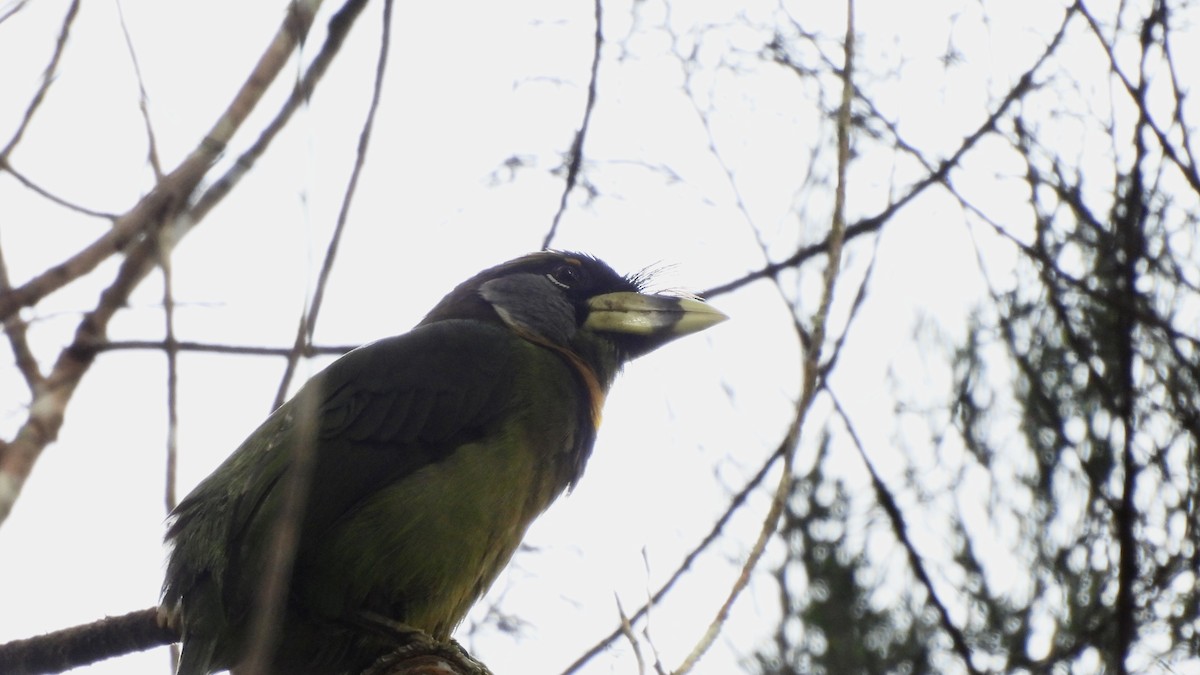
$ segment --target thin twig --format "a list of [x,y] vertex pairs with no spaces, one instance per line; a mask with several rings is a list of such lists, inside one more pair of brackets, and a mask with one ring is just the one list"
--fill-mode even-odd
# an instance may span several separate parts
[[366,0],[348,0],[329,20],[324,43],[288,97],[251,146],[240,154],[232,166],[206,189],[196,200],[192,212],[197,219],[202,218],[228,194],[253,167],[301,105],[308,101],[341,47],[352,26],[366,4]]
[[1187,164],[1194,169],[1198,165],[1194,153],[1190,127],[1185,121],[1185,101],[1187,89],[1187,85],[1182,85],[1171,44],[1172,29],[1168,24],[1170,13],[1169,6],[1165,3],[1160,3],[1159,8],[1161,14],[1160,21],[1162,28],[1162,49],[1170,77],[1175,103],[1173,112],[1175,123],[1175,128],[1180,132],[1180,140],[1179,147],[1187,158]]
[[177,505],[177,500],[178,412],[178,346],[175,329],[175,305],[173,289],[173,278],[170,251],[162,248],[159,263],[163,279],[164,351],[167,361],[167,429],[164,498],[166,511],[169,515]]
[[702,637],[674,673],[680,675],[690,672],[715,641],[727,621],[733,605],[748,585],[752,574],[775,533],[786,502],[790,495],[793,478],[793,463],[803,425],[820,386],[820,367],[827,323],[841,264],[842,249],[845,239],[845,200],[848,166],[850,159],[851,107],[853,99],[854,28],[854,1],[848,0],[847,6],[842,77],[842,98],[837,127],[837,179],[827,261],[824,275],[821,301],[812,319],[811,340],[805,349],[805,361],[800,401],[797,406],[797,413],[788,432],[789,442],[783,458],[783,469],[768,512],[764,519],[760,533],[727,597]]
[[[702,108],[692,84],[690,73],[684,87],[693,109],[705,133],[708,152],[714,159],[721,170],[733,196],[735,207],[741,215],[743,222],[749,227],[762,254],[764,260],[769,260],[768,244],[763,238],[762,229],[756,225],[734,171],[719,148],[708,111]],[[781,295],[787,299],[780,286]],[[707,297],[706,293],[701,296]]]
[[331,276],[338,249],[343,235],[358,182],[364,168],[374,122],[382,95],[384,80],[390,45],[392,0],[385,0],[383,25],[371,101],[360,133],[354,165],[342,199],[334,231],[329,242],[310,304],[300,318],[296,338],[277,392],[273,408],[278,408],[285,400],[300,357],[312,343],[317,318],[321,308],[326,287]]
[[1200,173],[1195,165],[1184,160],[1179,155],[1174,144],[1170,142],[1168,135],[1157,124],[1146,108],[1146,102],[1143,89],[1146,85],[1144,76],[1135,84],[1119,66],[1113,46],[1107,43],[1098,22],[1082,2],[1078,0],[1073,7],[1083,15],[1110,62],[1110,71],[1118,78],[1127,94],[1138,107],[1140,116],[1145,120],[1139,127],[1150,130],[1158,141],[1163,152],[1179,170],[1194,191],[1200,192]]
[[37,110],[44,101],[52,84],[56,79],[58,68],[68,40],[73,23],[77,16],[80,5],[80,0],[73,0],[69,7],[63,21],[50,61],[44,70],[41,83],[31,99],[17,128],[10,140],[0,152],[0,167],[7,163],[7,159],[21,139],[31,123]]
[[[202,219],[207,212],[190,207],[185,218],[177,218],[208,170],[224,150],[286,63],[301,37],[307,34],[321,0],[296,0],[289,7],[288,15],[247,79],[210,130],[180,165],[158,183],[155,189],[129,211],[115,220],[112,228],[73,256],[0,297],[0,321],[21,307],[32,305],[43,297],[95,269],[100,263],[119,252],[140,249],[137,254],[129,253],[126,260],[137,257],[141,277],[145,276],[157,258],[157,243],[146,244],[143,238],[151,228],[169,222],[176,227],[163,242],[171,247]],[[213,203],[206,203],[205,207],[210,209]]]
[[[672,590],[677,582],[691,569],[696,560],[720,538],[731,519],[746,504],[750,494],[759,489],[774,466],[784,455],[793,440],[791,434],[785,434],[784,438],[764,461],[757,471],[730,500],[724,513],[718,518],[705,536],[683,559],[672,574],[629,619],[635,623],[648,615],[651,608],[660,604],[668,592]],[[578,657],[562,671],[561,675],[571,675],[576,672],[592,659],[616,642],[622,635],[622,628],[619,626]]]
[[[289,469],[283,481],[280,511],[272,532],[272,540],[264,577],[257,595],[251,628],[251,650],[237,671],[251,675],[269,672],[280,632],[280,619],[286,608],[289,587],[300,537],[300,525],[311,488],[312,472],[316,463],[317,413],[321,391],[310,387],[295,401],[295,445],[290,448]],[[311,341],[312,327],[320,307],[321,298],[335,259],[339,240],[344,229],[359,176],[365,163],[373,123],[380,99],[390,43],[393,0],[384,0],[381,42],[371,103],[360,136],[356,161],[344,195],[334,234],[331,239],[307,321],[302,319],[296,345],[289,359],[288,376],[292,372],[298,353]],[[282,399],[288,384],[286,375],[279,394]]]
[[28,5],[29,0],[16,0],[10,3],[6,8],[0,10],[0,24],[2,24],[23,9]]
[[672,671],[674,675],[683,675],[691,671],[702,657],[712,645],[726,621],[734,603],[749,583],[751,574],[765,550],[766,545],[774,533],[785,497],[780,495],[778,488],[790,486],[790,478],[792,463],[808,408],[797,405],[795,416],[784,437],[782,458],[783,462],[780,483],[773,495],[772,503],[764,520],[758,537],[722,605],[702,636],[678,668]]
[[614,598],[620,620],[620,629],[622,634],[629,643],[637,664],[637,671],[638,675],[645,675],[646,670],[644,658],[641,652],[640,643],[633,628],[632,624],[625,612],[619,597],[615,595]]
[[[1019,78],[1006,94],[1001,102],[976,129],[966,136],[951,155],[937,164],[926,176],[912,185],[906,193],[879,212],[847,226],[845,230],[845,240],[851,240],[867,233],[877,231],[902,209],[932,186],[944,183],[952,170],[958,166],[967,153],[996,128],[999,122],[1013,105],[1034,88],[1034,75],[1057,49],[1066,34],[1071,18],[1078,9],[1076,4],[1066,10],[1058,31],[1038,58]],[[773,278],[784,270],[796,267],[811,258],[828,252],[831,241],[828,237],[822,242],[801,248],[784,260],[766,265],[739,278],[701,292],[702,297],[710,298],[731,292],[760,279]]]
[[[85,373],[89,370],[95,354],[85,346],[103,341],[110,319],[125,306],[131,293],[155,266],[162,246],[169,250],[200,220],[188,209],[189,197],[286,63],[290,53],[307,32],[320,1],[293,2],[281,28],[231,102],[208,133],[179,166],[161,180],[154,190],[118,219],[111,230],[63,264],[54,267],[19,288],[0,295],[0,319],[7,319],[12,313],[95,268],[101,262],[120,250],[126,253],[114,279],[103,292],[95,308],[83,316],[71,344],[61,351],[43,388],[29,405],[29,415],[10,443],[0,443],[0,523],[6,518],[43,449],[57,437],[67,404]],[[160,235],[146,236],[160,230]]]
[[[27,335],[28,323],[17,313],[3,321],[4,332],[7,336],[14,355],[15,364],[24,378],[32,396],[36,396],[37,392],[44,386],[45,380],[38,363],[29,345]],[[11,290],[11,283],[2,247],[0,247],[0,296]]]
[[583,161],[583,150],[597,96],[598,71],[604,42],[602,26],[602,0],[594,0],[594,15],[595,25],[593,55],[584,112],[581,124],[575,135],[571,146],[566,157],[566,173],[564,187],[560,197],[560,202],[552,221],[551,226],[541,243],[544,250],[550,248],[568,204],[568,198],[576,185],[580,174]]
[[11,175],[26,188],[44,198],[66,209],[77,212],[90,217],[101,218],[109,220],[116,220],[118,214],[96,210],[77,204],[55,194],[44,188],[30,179],[0,156],[0,170],[5,171]]
[[849,435],[870,475],[877,500],[887,516],[893,532],[905,550],[910,565],[915,575],[925,589],[930,603],[937,611],[942,628],[950,635],[955,651],[962,660],[968,672],[975,674],[981,673],[972,663],[971,650],[963,632],[953,621],[945,604],[940,598],[936,591],[922,559],[908,535],[908,528],[903,515],[891,492],[878,473],[868,455],[854,425],[832,389],[827,389],[835,409],[843,421]]
[[[229,355],[289,357],[293,352],[293,347],[261,347],[241,345],[229,345],[197,342],[193,341],[175,341],[174,348],[179,352],[185,351]],[[122,340],[120,341],[103,341],[84,345],[85,348],[96,353],[112,351],[143,350],[161,351],[167,348],[166,341],[146,340]],[[339,356],[355,348],[358,345],[309,345],[302,356],[308,357],[326,355]]]
[[139,89],[139,108],[143,121],[146,133],[148,145],[148,160],[154,172],[157,181],[162,179],[163,173],[157,149],[157,141],[149,113],[148,96],[131,34],[130,34],[123,10],[123,4],[118,0],[116,4],[119,21]]

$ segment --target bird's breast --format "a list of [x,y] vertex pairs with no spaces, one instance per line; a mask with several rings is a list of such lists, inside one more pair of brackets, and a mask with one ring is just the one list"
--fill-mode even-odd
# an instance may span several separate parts
[[534,361],[527,369],[540,380],[535,393],[518,382],[512,389],[509,414],[477,440],[465,444],[367,498],[351,515],[333,528],[304,563],[305,587],[297,589],[309,607],[325,615],[344,616],[364,609],[424,630],[441,639],[445,639],[508,563],[532,521],[560,495],[574,477],[583,435],[589,452],[592,434],[586,398],[566,364],[554,354]]

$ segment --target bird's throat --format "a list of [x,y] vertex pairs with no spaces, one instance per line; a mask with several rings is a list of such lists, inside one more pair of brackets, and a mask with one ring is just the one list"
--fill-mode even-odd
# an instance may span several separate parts
[[606,395],[606,388],[600,381],[594,369],[590,366],[576,353],[568,349],[558,346],[551,347],[566,359],[578,373],[585,385],[588,395],[591,421],[594,429],[598,429],[601,421],[603,407]]
[[513,324],[511,328],[526,340],[547,348],[561,355],[580,377],[586,388],[589,405],[590,419],[594,431],[598,429],[602,418],[602,409],[605,401],[607,388],[601,381],[595,370],[577,353],[568,347],[550,341],[535,332],[523,329]]

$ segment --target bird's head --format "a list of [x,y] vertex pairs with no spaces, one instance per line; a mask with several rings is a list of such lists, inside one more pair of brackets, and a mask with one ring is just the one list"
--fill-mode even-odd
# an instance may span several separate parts
[[473,319],[499,322],[528,340],[561,351],[576,354],[592,365],[614,370],[627,361],[647,353],[676,338],[702,330],[728,318],[724,314],[699,300],[671,295],[646,293],[644,275],[622,276],[597,258],[573,252],[543,251],[524,256],[485,270],[456,287],[423,319],[422,324],[449,319]]

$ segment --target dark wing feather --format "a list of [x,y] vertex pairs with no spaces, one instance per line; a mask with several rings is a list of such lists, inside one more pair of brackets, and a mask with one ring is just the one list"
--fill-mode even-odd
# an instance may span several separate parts
[[[167,537],[174,546],[164,585],[164,602],[169,607],[183,599],[185,607],[205,607],[204,614],[219,613],[233,621],[247,612],[258,581],[249,571],[261,569],[265,543],[273,530],[297,432],[295,419],[302,396],[317,395],[315,464],[296,563],[303,566],[306,548],[319,545],[323,534],[374,492],[448,456],[462,444],[481,436],[510,410],[521,340],[505,328],[479,321],[447,320],[421,326],[405,335],[384,339],[348,353],[306,384],[299,394],[275,412],[209,477],[175,508]],[[195,645],[210,650],[212,641],[231,638],[207,635]],[[191,633],[208,632],[203,626],[193,624]],[[212,660],[219,665],[229,655],[217,654]]]
[[375,342],[348,354],[308,385],[322,388],[316,463],[303,534],[316,546],[325,529],[354,510],[355,505],[374,492],[448,456],[455,449],[482,436],[494,424],[505,417],[513,400],[509,390],[514,383],[518,338],[503,328],[475,321],[446,321],[420,327],[408,334]]

